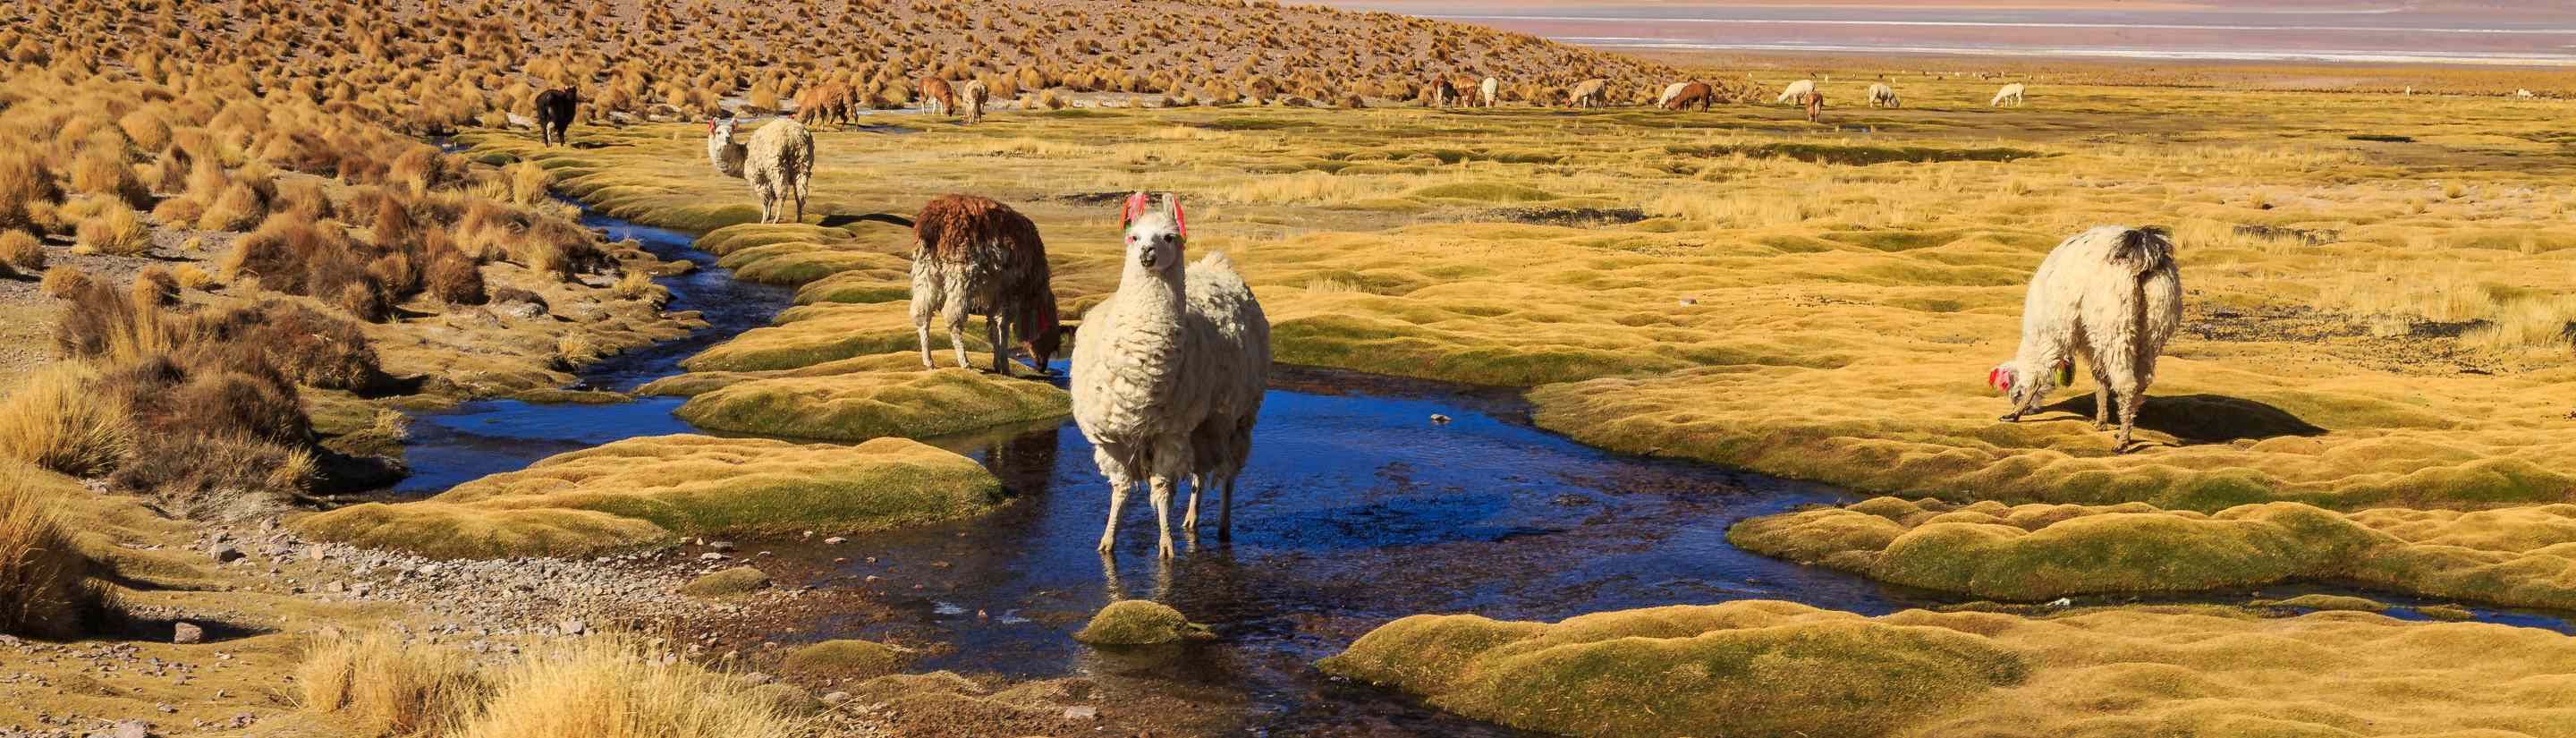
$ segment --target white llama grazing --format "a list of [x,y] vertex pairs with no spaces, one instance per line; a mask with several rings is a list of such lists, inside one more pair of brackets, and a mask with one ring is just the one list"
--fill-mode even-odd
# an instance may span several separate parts
[[746,179],[761,202],[762,223],[780,223],[781,209],[792,199],[796,221],[801,221],[803,207],[808,195],[815,153],[812,135],[805,126],[791,119],[777,119],[752,133],[747,143],[736,143],[738,120],[729,118],[710,122],[707,152],[714,169],[722,175]]
[[989,87],[979,79],[969,79],[957,88],[959,98],[958,102],[963,109],[963,124],[972,125],[980,122],[989,99]]
[[[1144,479],[1160,526],[1159,555],[1174,555],[1168,507],[1178,479],[1196,473],[1198,487],[1221,486],[1227,496],[1220,517],[1221,534],[1230,535],[1230,501],[1234,477],[1249,454],[1250,430],[1256,419],[1268,364],[1268,325],[1253,295],[1223,255],[1212,254],[1193,265],[1184,265],[1185,217],[1177,201],[1167,195],[1160,210],[1150,208],[1141,192],[1128,200],[1122,273],[1118,290],[1087,314],[1075,336],[1071,389],[1076,423],[1095,448],[1095,461],[1111,486],[1110,508],[1099,551],[1112,551],[1120,510],[1138,479]],[[1195,489],[1191,515],[1184,525],[1195,524]]]
[[1488,108],[1495,107],[1499,100],[1500,83],[1497,77],[1488,76],[1482,79],[1478,86],[1480,106]]
[[1899,108],[1901,104],[1896,94],[1889,85],[1882,83],[1873,83],[1868,90],[1868,102],[1871,107]]
[[1570,106],[1585,108],[1598,108],[1607,106],[1607,90],[1608,80],[1601,78],[1582,80],[1568,92],[1566,100]]
[[2156,359],[2181,320],[2181,289],[2171,241],[2163,229],[2100,225],[2063,241],[2042,261],[2026,296],[2021,344],[2014,358],[1990,370],[1989,383],[2008,396],[2014,409],[2000,418],[2009,423],[2039,409],[2051,392],[2071,380],[2074,357],[2080,352],[2096,380],[2095,428],[2107,426],[2113,394],[2118,397],[2120,426],[2116,452],[2128,450],[2137,411],[2154,376]]
[[1814,92],[1815,84],[1814,80],[1800,80],[1786,86],[1780,96],[1775,100],[1775,104],[1799,104],[1809,94]]
[[1994,97],[1990,101],[1990,107],[1998,107],[2008,100],[2018,107],[2025,105],[2024,96],[2025,88],[2023,83],[2011,83],[2001,87]]

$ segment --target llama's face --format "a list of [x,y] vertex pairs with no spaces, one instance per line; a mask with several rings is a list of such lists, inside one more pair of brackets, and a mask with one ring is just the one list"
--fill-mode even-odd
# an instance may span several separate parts
[[2023,414],[2037,411],[2048,395],[2071,380],[2072,363],[2064,360],[2054,361],[2044,368],[2019,359],[1998,365],[1990,371],[1988,381],[2011,402],[2012,411],[2004,419],[2014,419]]
[[1185,217],[1176,198],[1167,195],[1160,210],[1150,206],[1145,195],[1140,192],[1131,197],[1126,206],[1124,239],[1125,253],[1129,262],[1150,272],[1160,273],[1176,268],[1182,261],[1186,235]]
[[737,123],[735,119],[709,120],[709,139],[717,145],[724,146],[731,146]]

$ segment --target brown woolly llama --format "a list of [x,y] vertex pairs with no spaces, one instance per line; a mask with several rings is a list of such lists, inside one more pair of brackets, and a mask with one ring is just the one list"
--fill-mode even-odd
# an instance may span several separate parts
[[918,87],[920,95],[925,103],[931,108],[931,112],[938,115],[952,115],[956,110],[956,102],[953,88],[946,80],[935,77],[925,76],[919,80]]
[[1063,338],[1045,250],[1039,231],[1029,219],[996,200],[951,193],[929,201],[912,222],[917,239],[912,268],[911,316],[916,326],[925,368],[935,366],[929,344],[929,327],[934,314],[945,324],[960,367],[970,366],[965,354],[963,326],[969,314],[988,315],[987,336],[993,351],[995,373],[1010,374],[1009,356],[1014,338],[1042,374],[1060,347]]
[[1713,89],[1703,82],[1693,81],[1686,83],[1663,104],[1664,109],[1678,111],[1687,109],[1696,103],[1704,112],[1710,109],[1715,97]]
[[1810,90],[1800,97],[1800,102],[1804,109],[1806,120],[1811,123],[1819,122],[1826,98],[1820,91]]

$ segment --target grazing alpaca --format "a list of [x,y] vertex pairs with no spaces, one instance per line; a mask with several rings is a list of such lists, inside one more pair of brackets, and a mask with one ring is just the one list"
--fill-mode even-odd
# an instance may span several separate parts
[[2533,99],[2537,96],[2533,92],[2527,89],[2518,89],[2513,96],[2519,99]]
[[1994,97],[1990,101],[1990,107],[1998,107],[2008,100],[2018,107],[2024,105],[2024,83],[2011,83],[2001,87]]
[[1806,120],[1811,123],[1819,123],[1825,102],[1825,97],[1821,92],[1810,90],[1803,95],[1799,101],[1804,110]]
[[1815,84],[1813,80],[1800,80],[1785,87],[1783,92],[1775,99],[1775,104],[1803,104],[1804,96],[1815,91]]
[[1479,95],[1479,106],[1489,108],[1495,107],[1499,101],[1500,85],[1498,78],[1489,76],[1482,79],[1477,87]]
[[1690,81],[1668,83],[1661,91],[1656,102],[1658,107],[1665,107],[1672,98],[1679,94],[1681,90],[1691,83]]
[[1868,103],[1871,107],[1900,108],[1901,104],[1896,94],[1889,85],[1882,83],[1873,83],[1868,90]]
[[1714,89],[1702,82],[1692,81],[1685,84],[1662,104],[1665,109],[1678,111],[1687,109],[1695,103],[1704,111],[1709,110],[1714,100]]
[[951,115],[956,108],[953,90],[950,84],[944,79],[925,76],[918,81],[919,93],[934,115]]
[[829,82],[806,89],[797,96],[795,119],[808,126],[817,126],[829,122],[845,125],[852,121],[852,110],[856,102],[849,85],[837,82]]
[[989,99],[989,87],[979,79],[969,79],[958,88],[958,103],[963,106],[963,124],[970,125],[979,123]]
[[781,210],[791,199],[794,205],[794,221],[802,221],[802,209],[808,195],[815,153],[812,135],[805,126],[791,119],[776,119],[751,134],[747,143],[736,143],[738,120],[729,118],[709,121],[707,151],[711,163],[718,174],[745,179],[761,202],[762,223],[780,223]]
[[1010,375],[1008,355],[1014,343],[1027,352],[1034,367],[1043,375],[1061,344],[1062,333],[1044,245],[1035,224],[1006,205],[987,198],[952,193],[932,199],[909,224],[891,215],[879,219],[914,226],[917,246],[913,254],[910,314],[916,328],[924,368],[936,367],[928,339],[931,318],[938,315],[945,324],[959,367],[968,367],[962,326],[970,314],[988,315],[987,338],[993,350],[994,373]]
[[1568,104],[1575,107],[1590,108],[1607,107],[1607,90],[1608,80],[1599,78],[1582,80],[1570,90],[1567,96]]
[[578,100],[578,93],[572,88],[549,89],[538,94],[534,100],[542,143],[547,146],[566,143],[566,135],[573,120]]
[[1175,553],[1170,530],[1169,505],[1178,478],[1195,473],[1198,487],[1219,487],[1226,494],[1220,514],[1220,535],[1229,535],[1232,480],[1246,458],[1269,362],[1267,321],[1252,293],[1222,254],[1211,254],[1195,264],[1184,264],[1185,218],[1177,201],[1167,195],[1158,211],[1139,192],[1125,205],[1125,256],[1118,290],[1086,315],[1075,341],[1071,387],[1075,421],[1095,447],[1095,461],[1111,485],[1110,511],[1098,549],[1105,553],[1113,549],[1120,508],[1138,480],[1146,480],[1160,529],[1158,553],[1167,558]]
[[2114,394],[2118,399],[2120,420],[2116,451],[2124,453],[2129,447],[2137,411],[2154,376],[2156,357],[2181,320],[2181,292],[2173,245],[2163,229],[2099,226],[2065,240],[2041,262],[2026,296],[2021,344],[2014,358],[1992,369],[1988,382],[2009,397],[2013,410],[2000,418],[2009,423],[2040,408],[2049,393],[2071,380],[2074,355],[2081,352],[2096,382],[2095,429],[2106,427]]
[[1427,87],[1429,101],[1432,106],[1440,108],[1446,108],[1456,103],[1458,96],[1457,88],[1446,78],[1435,78]]

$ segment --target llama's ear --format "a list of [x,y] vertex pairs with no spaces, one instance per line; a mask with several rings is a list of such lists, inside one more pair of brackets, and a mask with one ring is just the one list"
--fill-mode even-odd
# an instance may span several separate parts
[[1129,225],[1149,207],[1149,198],[1144,192],[1139,191],[1132,194],[1122,207],[1121,225],[1122,229]]
[[1167,202],[1171,210],[1178,236],[1185,240],[1187,239],[1187,231],[1185,213],[1176,195],[1167,195]]

